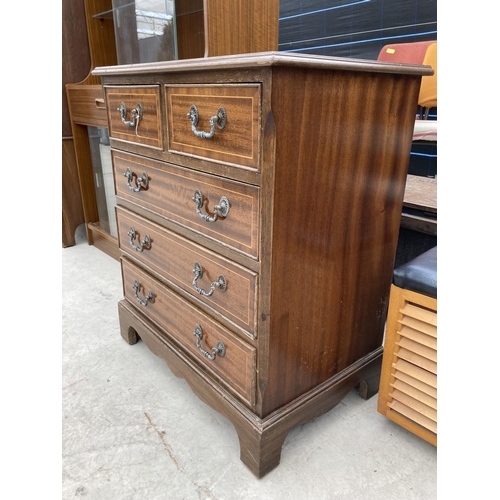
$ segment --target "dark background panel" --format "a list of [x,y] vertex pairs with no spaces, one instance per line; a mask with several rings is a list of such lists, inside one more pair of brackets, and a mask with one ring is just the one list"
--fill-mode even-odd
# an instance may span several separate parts
[[282,0],[280,4],[279,37],[279,50],[322,55],[367,59],[376,59],[382,47],[389,43],[402,43],[437,39],[437,0]]

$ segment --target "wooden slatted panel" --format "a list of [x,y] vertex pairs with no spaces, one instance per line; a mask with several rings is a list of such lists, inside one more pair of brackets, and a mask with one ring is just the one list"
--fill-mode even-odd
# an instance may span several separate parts
[[437,375],[437,363],[433,361],[427,359],[409,350],[400,347],[400,348],[397,354],[398,357],[405,360],[430,372]]
[[391,294],[384,351],[384,357],[379,394],[378,411],[437,447],[437,300],[393,285],[391,289]]
[[434,409],[404,393],[398,390],[392,391],[392,396],[393,400],[395,400],[416,411],[428,418],[436,422],[437,422],[437,410]]
[[411,317],[432,325],[437,326],[437,316],[436,312],[430,311],[407,302],[404,307],[399,311],[405,316]]
[[[428,395],[436,399],[437,399],[437,376],[408,363],[408,365],[416,370],[420,370],[416,377],[411,376],[400,369],[395,371],[394,378],[402,381]],[[405,363],[402,359],[399,363]],[[392,366],[396,368],[396,363]]]
[[395,400],[387,404],[393,412],[394,411],[404,416],[428,430],[436,434],[437,434],[437,423],[414,410]]
[[412,328],[405,326],[397,332],[403,337],[405,337],[419,344],[420,344],[433,351],[437,351],[437,338],[428,335]]
[[[437,327],[435,326],[407,316],[403,316],[402,321],[401,319],[400,324],[412,329],[413,330],[420,332],[424,335],[430,336],[434,342],[434,348],[436,348],[437,340]],[[427,342],[431,342],[430,338]]]
[[388,407],[432,432],[437,433],[437,314],[406,301],[404,307],[400,309],[400,317],[398,324],[399,341],[395,341],[397,362],[393,364],[393,374],[389,396]]
[[402,336],[399,342],[396,343],[396,345],[413,352],[431,361],[437,362],[437,353],[435,349],[432,349],[410,339],[403,335],[403,331],[401,334]]
[[402,359],[398,359],[394,365],[397,374],[401,372],[422,381],[428,385],[432,387],[437,389],[437,374],[429,372],[429,371],[421,368]]
[[422,391],[418,390],[413,386],[406,383],[399,379],[396,379],[391,385],[394,389],[399,391],[419,401],[433,409],[437,410],[437,401],[435,397],[430,396]]

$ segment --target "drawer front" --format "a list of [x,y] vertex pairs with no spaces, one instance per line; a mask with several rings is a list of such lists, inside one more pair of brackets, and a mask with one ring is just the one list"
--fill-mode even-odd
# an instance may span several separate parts
[[80,85],[77,84],[68,86],[67,91],[69,105],[71,112],[72,120],[76,123],[84,125],[106,128],[108,127],[106,108],[103,95],[103,88],[99,85]]
[[[143,145],[159,149],[163,148],[161,120],[161,112],[159,86],[149,86],[131,86],[115,87],[105,86],[104,89],[106,98],[110,137],[119,140]],[[139,115],[135,115],[135,111],[139,111]]]
[[118,207],[117,213],[119,240],[120,248],[164,277],[168,280],[191,294],[252,334],[255,332],[255,310],[257,287],[257,275],[252,272],[193,243],[137,215]]
[[[258,170],[260,158],[261,102],[261,84],[252,85],[226,85],[166,86],[166,94],[168,125],[168,151],[192,155]],[[200,137],[193,132],[191,119],[187,116],[193,105],[196,107],[198,118],[195,131],[211,133],[210,119],[218,114],[220,107],[225,111],[225,126],[219,130],[220,119],[216,124],[212,138]]]
[[[203,365],[214,373],[229,387],[248,403],[253,406],[254,401],[256,349],[248,345],[229,331],[150,276],[126,260],[122,259],[122,272],[125,297],[145,315],[165,330],[198,359]],[[201,349],[213,356],[212,349],[216,349],[221,341],[225,352],[222,358],[218,352],[212,360],[202,354]],[[203,336],[199,339],[194,335],[198,325]],[[147,298],[150,293],[153,300]]]
[[[256,258],[258,254],[259,189],[257,187],[205,174],[194,172],[183,168],[130,154],[113,152],[117,196],[137,204],[189,229],[223,244],[229,246]],[[147,187],[139,189],[138,179],[147,176]],[[222,211],[217,211],[214,206],[224,207],[226,203],[229,208],[227,214],[219,216]],[[202,206],[198,207],[197,202],[193,200],[197,191],[201,194]],[[204,217],[210,217],[213,221],[208,220]]]

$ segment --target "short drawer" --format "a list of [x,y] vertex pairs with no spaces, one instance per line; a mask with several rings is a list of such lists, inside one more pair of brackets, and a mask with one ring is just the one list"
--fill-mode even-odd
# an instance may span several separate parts
[[[121,259],[124,293],[128,301],[140,309],[142,313],[154,322],[180,343],[208,369],[214,373],[231,389],[250,405],[254,405],[255,381],[256,350],[173,292],[145,272],[141,270],[125,259]],[[224,352],[214,352],[220,344]]]
[[[258,170],[260,159],[261,101],[261,84],[207,85],[166,86],[166,103],[168,122],[168,151],[198,156],[207,159],[229,163]],[[209,135],[213,132],[213,136],[208,138],[200,137],[202,131]],[[210,121],[211,117],[219,117],[214,123],[213,131]],[[191,119],[195,109],[197,120]]]
[[83,125],[106,128],[108,127],[105,102],[103,96],[103,89],[101,85],[85,85],[73,84],[67,86],[67,93],[69,105],[73,122]]
[[255,310],[257,287],[257,274],[211,252],[160,226],[122,208],[118,207],[117,212],[119,242],[120,248],[165,278],[216,310],[251,334],[255,332]]
[[249,185],[206,174],[196,172],[177,166],[122,152],[113,152],[117,196],[121,197],[202,235],[254,257],[258,257],[259,215],[259,188]]
[[107,107],[110,137],[119,140],[147,146],[159,149],[163,149],[161,118],[160,93],[158,85],[145,85],[143,86],[105,86],[104,89]]

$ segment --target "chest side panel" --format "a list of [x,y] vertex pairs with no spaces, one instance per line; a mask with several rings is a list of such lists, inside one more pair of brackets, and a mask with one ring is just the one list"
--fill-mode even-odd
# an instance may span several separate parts
[[276,131],[276,156],[273,205],[269,345],[269,369],[263,406],[264,414],[286,403],[337,373],[381,346],[401,212],[420,77],[362,72],[307,70],[278,68],[273,75],[272,105]]

